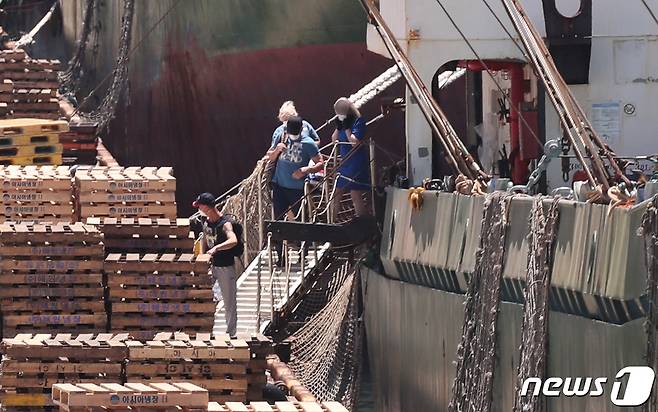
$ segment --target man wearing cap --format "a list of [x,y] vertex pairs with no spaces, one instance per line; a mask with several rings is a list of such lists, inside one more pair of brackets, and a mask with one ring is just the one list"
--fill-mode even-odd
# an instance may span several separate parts
[[[272,181],[274,214],[276,219],[282,219],[289,207],[295,215],[298,211],[301,203],[300,199],[304,194],[304,180],[307,175],[322,170],[323,166],[323,160],[316,143],[311,136],[311,131],[304,123],[300,116],[291,116],[287,121],[281,133],[273,136],[272,145],[266,156],[272,161],[276,160],[276,167]],[[282,246],[277,243],[278,263],[281,267],[283,262],[281,258]],[[314,162],[313,166],[309,166],[310,159]]]
[[229,219],[215,206],[215,196],[207,192],[199,195],[193,204],[206,218],[203,222],[204,243],[202,242],[204,253],[212,255],[212,276],[219,285],[224,305],[227,328],[226,333],[232,336],[236,336],[237,322],[237,277],[234,265],[235,261],[235,255],[232,249],[239,246],[239,242]]

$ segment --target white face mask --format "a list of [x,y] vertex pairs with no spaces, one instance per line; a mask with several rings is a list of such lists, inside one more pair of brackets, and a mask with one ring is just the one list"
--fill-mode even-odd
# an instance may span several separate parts
[[346,119],[347,115],[341,114],[337,114],[337,116],[338,120],[342,121]]
[[293,140],[298,140],[300,135],[298,134],[294,135],[292,134],[288,134],[289,137]]

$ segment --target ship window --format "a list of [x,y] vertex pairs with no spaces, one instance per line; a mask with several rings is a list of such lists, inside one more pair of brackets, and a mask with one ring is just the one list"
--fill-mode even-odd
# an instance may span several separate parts
[[576,17],[580,13],[581,7],[581,0],[555,0],[555,6],[557,10],[563,17],[570,18]]

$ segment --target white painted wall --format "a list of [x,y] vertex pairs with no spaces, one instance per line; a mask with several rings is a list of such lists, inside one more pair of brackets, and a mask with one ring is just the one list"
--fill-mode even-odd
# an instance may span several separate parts
[[[658,41],[658,27],[639,0],[594,0],[593,5],[593,35],[589,85],[571,87],[581,105],[590,115],[592,103],[618,102],[621,109],[629,102],[637,108],[634,115],[621,114],[620,139],[611,143],[614,150],[621,155],[658,153]],[[435,73],[446,62],[463,59],[475,59],[474,55],[452,25],[435,0],[380,0],[382,16],[389,22],[396,37],[408,51],[409,56],[428,88]],[[441,0],[482,59],[522,58],[522,54],[511,41],[481,0]],[[407,144],[412,184],[419,184],[423,178],[431,174],[431,156],[420,157],[418,152],[428,148],[431,155],[431,132],[417,105],[410,103],[407,112]],[[523,6],[541,34],[546,35],[541,0],[521,0]],[[561,135],[557,117],[547,97],[546,124],[547,139]],[[553,187],[562,185],[559,161],[555,161],[549,169],[549,182]],[[514,33],[501,2],[497,0],[488,1],[510,32]],[[384,54],[381,43],[377,44],[371,33],[368,37],[369,49]],[[418,31],[421,39],[408,41],[409,31]],[[650,7],[658,14],[658,0],[646,0]]]

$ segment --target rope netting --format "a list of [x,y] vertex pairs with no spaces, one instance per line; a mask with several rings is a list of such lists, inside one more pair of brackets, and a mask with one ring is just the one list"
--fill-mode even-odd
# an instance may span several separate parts
[[521,345],[521,355],[516,386],[514,412],[542,412],[546,410],[545,397],[520,396],[523,383],[528,377],[539,377],[543,382],[546,373],[548,320],[549,315],[548,300],[550,284],[551,263],[553,259],[553,246],[557,231],[558,217],[558,197],[553,198],[549,208],[545,212],[543,197],[535,197],[533,203],[530,216],[530,229],[528,237],[528,253],[526,283],[524,294],[524,308]]
[[[646,291],[649,302],[649,309],[645,326],[645,331],[647,334],[647,343],[646,350],[647,364],[656,370],[658,367],[658,349],[656,345],[656,330],[658,319],[658,194],[649,203],[646,211],[643,217],[640,233],[644,238],[647,260],[647,289]],[[657,404],[658,400],[658,388],[654,384],[649,401],[644,404],[642,410],[645,412],[655,412],[658,408]]]
[[258,255],[262,248],[260,228],[263,220],[272,218],[272,205],[269,187],[269,183],[271,172],[271,167],[268,171],[268,162],[260,160],[257,164],[253,171],[247,178],[243,180],[238,191],[235,195],[228,198],[222,209],[222,213],[226,213],[233,214],[243,226],[243,236],[245,247],[245,254],[249,263]]
[[491,411],[494,366],[495,368],[496,322],[498,316],[508,213],[510,201],[513,195],[500,192],[485,195],[485,199],[480,244],[476,256],[475,270],[470,279],[466,295],[465,312],[462,337],[457,352],[457,371],[453,386],[449,410],[457,412],[486,412]]
[[86,0],[86,3],[81,31],[76,47],[75,53],[69,62],[66,70],[59,73],[60,89],[60,94],[69,94],[74,95],[79,89],[90,35],[93,27],[92,22],[96,0]]
[[291,346],[291,360],[289,364],[298,380],[321,401],[337,400],[350,410],[356,406],[359,390],[363,327],[360,315],[360,282],[357,270],[349,263],[344,265],[338,276],[344,280],[327,305],[321,310],[307,323],[294,334]]

